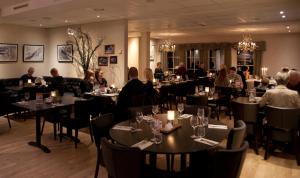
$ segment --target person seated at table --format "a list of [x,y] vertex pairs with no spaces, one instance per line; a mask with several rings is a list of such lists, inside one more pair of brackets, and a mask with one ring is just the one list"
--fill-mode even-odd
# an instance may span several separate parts
[[157,79],[162,80],[164,76],[163,70],[162,70],[161,66],[161,62],[157,62],[157,67],[155,68],[154,77]]
[[58,70],[56,68],[52,68],[50,71],[50,73],[52,77],[51,79],[50,77],[49,84],[49,89],[52,90],[58,90],[58,91],[61,97],[62,95],[63,97],[64,91],[64,79],[63,77],[59,75]]
[[29,67],[26,74],[22,75],[20,79],[23,81],[23,84],[28,83],[29,78],[32,83],[34,83],[35,79],[35,77],[33,77],[34,69],[33,67]]
[[290,73],[281,71],[276,74],[275,79],[278,85],[273,89],[271,89],[267,90],[265,94],[264,94],[259,102],[260,107],[262,107],[266,105],[269,105],[277,107],[294,108],[299,108],[300,106],[300,98],[297,92],[289,89],[285,86],[288,84],[289,78],[289,74]]
[[136,103],[142,105],[143,103],[143,101],[142,100],[138,100],[134,101],[132,99],[139,96],[143,96],[145,94],[144,89],[145,87],[143,83],[138,78],[138,72],[137,68],[133,67],[131,67],[128,72],[129,80],[125,86],[124,86],[119,94],[119,96],[117,102],[117,107],[119,112],[116,114],[118,114],[117,119],[120,120],[125,120],[127,119],[126,115],[127,113],[126,112],[128,108]]
[[232,83],[234,87],[237,88],[243,88],[243,82],[241,77],[238,73],[237,75],[236,68],[234,67],[230,67],[229,70],[229,74],[227,76],[228,79],[231,80],[231,85]]
[[246,66],[242,66],[241,69],[242,70],[237,73],[241,76],[243,84],[243,88],[242,95],[245,95],[246,93],[247,86],[247,82],[246,81],[249,75],[249,68]]
[[299,94],[300,92],[300,72],[299,72],[295,70],[290,70],[289,73],[289,81],[287,86],[289,89],[297,91]]
[[158,99],[158,92],[154,89],[153,84],[153,73],[151,69],[150,68],[146,68],[145,71],[145,75],[146,81],[144,91],[146,95],[146,99],[145,103],[151,105],[155,103],[157,103]]
[[196,67],[196,72],[195,73],[196,77],[200,77],[207,76],[207,73],[204,69],[204,64],[203,63],[199,63]]
[[230,84],[229,79],[227,77],[227,71],[226,67],[222,67],[224,68],[221,68],[218,75],[215,80],[215,86],[222,87],[228,87]]
[[183,62],[180,62],[179,66],[175,74],[181,76],[183,80],[186,80],[187,72],[186,67],[185,67]]
[[262,91],[266,91],[268,89],[269,83],[269,79],[265,77],[261,80],[261,83],[255,88]]
[[94,72],[90,70],[89,69],[86,73],[84,80],[80,82],[80,86],[81,94],[85,93],[86,92],[91,92],[93,91],[94,81]]
[[101,70],[96,70],[95,75],[95,85],[99,85],[99,87],[107,87],[107,81],[104,77],[103,75],[103,71]]

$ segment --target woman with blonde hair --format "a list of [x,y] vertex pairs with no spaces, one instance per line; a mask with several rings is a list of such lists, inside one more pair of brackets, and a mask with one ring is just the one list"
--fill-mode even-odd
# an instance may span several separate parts
[[228,87],[230,84],[229,80],[227,76],[227,71],[226,67],[222,67],[220,70],[218,75],[216,79],[215,80],[215,86],[224,87]]
[[158,99],[158,95],[157,91],[153,88],[153,80],[154,76],[152,70],[150,68],[146,68],[144,72],[146,80],[145,86],[144,90],[147,97],[146,98],[145,104],[146,103],[151,105],[156,104],[157,104]]

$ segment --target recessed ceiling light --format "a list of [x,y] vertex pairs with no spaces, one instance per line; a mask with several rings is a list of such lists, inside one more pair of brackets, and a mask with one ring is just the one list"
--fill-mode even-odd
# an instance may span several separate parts
[[290,29],[290,26],[288,25],[285,27],[288,29]]
[[39,24],[40,27],[44,25],[40,24]]
[[70,21],[66,20],[63,22],[67,23]]
[[280,11],[280,14],[284,14],[284,11]]
[[291,31],[292,30],[288,30],[289,34]]
[[282,18],[286,18],[286,16],[284,15],[282,15]]
[[100,18],[100,15],[95,16],[98,18]]

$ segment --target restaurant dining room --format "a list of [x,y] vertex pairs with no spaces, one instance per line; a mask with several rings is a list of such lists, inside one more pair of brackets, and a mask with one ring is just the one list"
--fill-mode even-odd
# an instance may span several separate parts
[[300,178],[300,0],[113,0],[0,0],[0,178],[178,178]]

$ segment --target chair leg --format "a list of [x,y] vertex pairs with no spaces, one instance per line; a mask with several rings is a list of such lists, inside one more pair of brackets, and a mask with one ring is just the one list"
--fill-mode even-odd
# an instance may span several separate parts
[[7,113],[7,118],[9,126],[10,129],[11,127],[10,119]]
[[269,155],[270,149],[270,138],[269,134],[271,133],[266,133],[268,134],[267,137],[265,148],[265,151],[264,160],[267,160]]
[[54,133],[54,140],[56,140],[57,132],[57,123],[53,123]]
[[94,142],[92,130],[90,122],[89,124],[89,130],[92,143]]
[[94,178],[97,178],[99,173],[100,161],[100,155],[101,153],[99,148],[97,148],[97,159],[95,173]]
[[59,137],[60,135],[60,142],[62,142],[63,130],[63,128],[60,124],[60,129],[59,127],[60,132]]
[[77,148],[77,144],[78,134],[78,129],[75,129],[75,142],[74,140],[75,144],[75,148]]
[[44,117],[42,126],[41,131],[41,135],[43,135],[43,132],[45,124],[45,119]]

